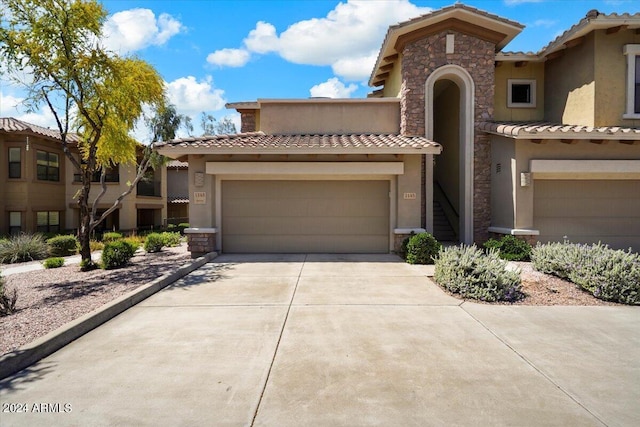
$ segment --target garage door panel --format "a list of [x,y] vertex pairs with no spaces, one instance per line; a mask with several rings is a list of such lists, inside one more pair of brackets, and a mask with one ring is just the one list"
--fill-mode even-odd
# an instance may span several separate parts
[[596,243],[600,241],[615,248],[640,250],[640,181],[617,180],[537,180],[534,185],[534,227],[540,231],[539,241],[544,243],[551,241],[563,241],[566,236],[570,241],[578,243]]
[[388,244],[388,236],[362,236],[356,243],[351,236],[335,235],[325,235],[321,236],[315,235],[299,236],[261,236],[233,235],[227,236],[224,251],[230,253],[238,253],[247,252],[249,247],[251,252],[258,253],[283,253],[300,252],[296,249],[300,244],[300,240],[305,240],[305,252],[312,253],[366,253],[371,252],[371,247],[383,247]]
[[604,216],[623,218],[629,216],[629,212],[640,212],[640,199],[618,198],[601,198],[595,199],[573,198],[558,199],[550,198],[537,198],[538,203],[535,206],[534,215],[538,217],[555,217],[564,212],[573,212],[572,216],[579,217],[591,217],[595,215],[606,215]]
[[222,181],[222,251],[229,252],[389,252],[389,181]]
[[373,230],[387,230],[388,219],[379,217],[361,217],[355,222],[353,218],[345,217],[335,217],[331,218],[321,217],[292,217],[285,220],[281,218],[248,217],[238,218],[231,217],[224,220],[225,236],[242,234],[251,235],[292,235],[305,234],[314,235],[323,234],[330,231],[334,234],[343,234],[362,235],[371,234]]
[[570,221],[566,221],[564,217],[551,217],[547,218],[540,218],[537,223],[537,226],[551,234],[564,236],[565,235],[572,239],[573,235],[592,236],[609,236],[640,235],[640,221],[635,218],[617,218],[616,221],[611,221],[611,218],[602,217],[598,218],[574,218]]

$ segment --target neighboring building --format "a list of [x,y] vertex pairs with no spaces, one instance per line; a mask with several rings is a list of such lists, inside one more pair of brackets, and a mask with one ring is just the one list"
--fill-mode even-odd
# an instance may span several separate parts
[[189,196],[188,173],[188,163],[174,160],[167,163],[167,223],[177,225],[181,223],[188,223],[189,211]]
[[[17,234],[24,231],[56,232],[65,229],[66,217],[65,194],[65,176],[67,168],[58,133],[49,129],[33,125],[11,118],[0,118],[0,234]],[[74,137],[70,135],[70,140],[74,141]]]
[[[79,211],[75,197],[80,185],[72,165],[63,152],[59,132],[11,118],[0,118],[0,234],[13,234],[21,232],[53,232],[77,230],[79,223]],[[166,202],[166,167],[155,171],[149,171],[148,175],[107,219],[97,230],[133,230],[162,227]],[[107,192],[98,206],[99,210],[106,210],[136,177],[135,166],[118,166],[108,171],[106,178]],[[99,175],[92,187],[92,202],[100,191]],[[77,135],[68,135],[68,142],[77,143]]]
[[408,232],[426,229],[442,240],[481,243],[491,236],[511,233],[531,241],[605,242],[616,248],[640,248],[640,14],[602,15],[595,10],[536,54],[502,52],[523,28],[521,24],[459,3],[390,27],[382,45],[369,84],[377,89],[366,99],[263,100],[228,104],[242,115],[241,134],[179,139],[160,145],[160,153],[189,163],[190,224],[193,228],[192,251],[198,253],[216,248],[225,252],[386,252],[394,249]]

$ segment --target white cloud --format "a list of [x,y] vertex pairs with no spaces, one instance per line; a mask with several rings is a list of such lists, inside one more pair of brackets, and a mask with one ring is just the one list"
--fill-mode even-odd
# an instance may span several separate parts
[[33,124],[48,128],[57,129],[55,118],[48,108],[44,108],[37,112],[27,112],[26,109],[22,103],[24,99],[10,94],[5,95],[3,92],[0,92],[0,116],[5,117],[11,117]]
[[248,62],[250,58],[250,54],[247,50],[241,49],[233,49],[225,48],[212,53],[207,56],[207,62],[213,65],[221,66],[236,67],[242,67]]
[[335,74],[349,80],[364,80],[368,78],[375,64],[377,57],[377,51],[373,51],[369,55],[345,58],[335,61],[332,65],[332,69]]
[[260,21],[256,24],[256,28],[250,31],[248,37],[244,39],[244,44],[250,51],[262,54],[278,50],[279,39],[276,33],[276,29],[272,24]]
[[168,14],[162,14],[156,19],[154,12],[149,9],[137,8],[118,12],[110,16],[106,21],[103,27],[103,41],[106,47],[121,54],[143,49],[152,45],[163,45],[173,36],[181,32],[184,28],[180,22]]
[[333,77],[324,82],[314,86],[309,90],[312,97],[344,98],[349,98],[353,92],[357,90],[358,86],[355,84],[350,84],[348,87],[337,78]]
[[171,82],[166,83],[167,93],[170,102],[176,106],[178,112],[189,115],[197,115],[204,111],[213,111],[222,109],[227,101],[224,98],[224,90],[213,87],[213,80],[209,75],[205,80],[197,81],[195,77],[191,76],[179,78]]
[[243,42],[249,51],[260,54],[275,52],[288,61],[300,64],[331,66],[335,74],[349,80],[360,80],[368,77],[375,61],[375,54],[379,49],[388,27],[393,24],[429,12],[431,8],[423,8],[413,5],[409,0],[367,1],[349,0],[345,3],[340,3],[323,18],[315,18],[294,23],[278,36],[275,27],[269,23],[259,21]]

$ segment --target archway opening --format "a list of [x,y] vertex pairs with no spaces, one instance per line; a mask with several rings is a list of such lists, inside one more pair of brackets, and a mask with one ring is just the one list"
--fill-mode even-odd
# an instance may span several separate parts
[[[474,97],[475,85],[469,73],[460,66],[449,64],[436,69],[427,79],[425,85],[425,99],[426,137],[443,145],[443,153],[434,158],[435,165],[427,164],[425,170],[425,182],[429,182],[425,190],[425,198],[427,213],[427,229],[434,233],[434,227],[444,223],[434,215],[441,215],[432,211],[429,217],[429,211],[433,209],[433,204],[437,200],[451,229],[447,235],[441,235],[439,240],[461,242],[470,245],[473,241],[473,193],[474,171],[473,161],[474,133]],[[435,234],[442,234],[438,230]]]
[[461,199],[464,189],[461,185],[460,173],[461,169],[460,161],[461,157],[460,120],[460,88],[454,81],[447,79],[442,79],[435,82],[433,90],[433,138],[443,146],[443,152],[434,158],[433,181],[433,233],[437,240],[449,242],[458,242],[460,238],[460,220],[463,203]]

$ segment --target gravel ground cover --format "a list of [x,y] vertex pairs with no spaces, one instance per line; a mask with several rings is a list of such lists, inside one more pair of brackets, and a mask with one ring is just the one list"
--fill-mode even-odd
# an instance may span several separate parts
[[[17,312],[12,315],[0,318],[0,355],[10,352],[103,305],[177,268],[190,260],[190,255],[184,243],[180,247],[166,248],[158,253],[148,254],[139,252],[125,268],[113,270],[96,270],[89,272],[80,272],[77,264],[56,269],[42,270],[11,275],[5,278],[8,289],[16,287],[18,291]],[[521,269],[522,289],[526,297],[513,305],[618,305],[600,300],[570,282],[534,270],[529,262],[514,263]]]
[[173,271],[191,259],[185,243],[178,247],[164,248],[161,252],[153,253],[138,252],[126,267],[112,270],[103,270],[99,269],[88,272],[81,272],[77,264],[54,269],[40,270],[16,274],[5,277],[6,287],[10,290],[15,287],[18,291],[17,312],[9,316],[0,317],[0,355],[14,350],[103,305],[163,275]]

